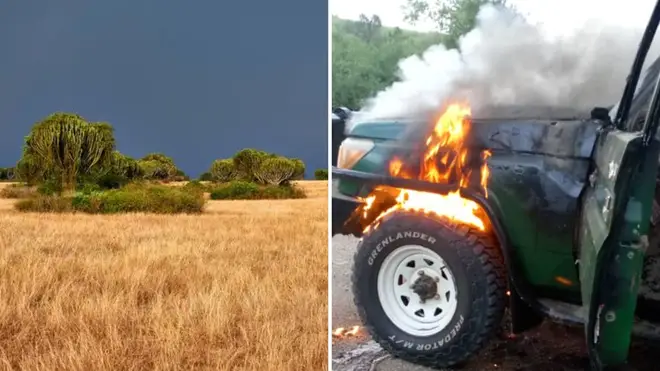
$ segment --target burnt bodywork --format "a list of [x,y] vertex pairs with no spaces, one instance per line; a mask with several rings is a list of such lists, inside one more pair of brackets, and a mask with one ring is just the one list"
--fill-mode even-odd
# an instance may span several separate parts
[[[507,252],[509,263],[515,266],[520,278],[534,287],[537,294],[552,298],[554,291],[562,291],[561,297],[566,299],[566,288],[575,292],[575,301],[579,301],[579,284],[574,263],[576,255],[574,230],[579,219],[580,197],[587,181],[593,149],[600,129],[605,125],[604,121],[588,119],[562,120],[504,119],[473,119],[466,145],[471,154],[487,149],[492,153],[487,163],[490,170],[487,198],[480,188],[461,189],[464,195],[481,203],[487,212]],[[360,190],[350,196],[366,196],[376,185],[382,185],[444,193],[459,189],[457,184],[433,184],[416,180],[393,178],[386,173],[388,161],[384,161],[379,171],[364,173],[333,168],[333,177],[361,184]],[[423,143],[421,136],[429,131],[412,126],[400,140],[382,145],[385,158],[399,157],[407,164],[419,164],[423,147],[416,144]],[[356,219],[350,219],[346,229],[355,232],[357,228],[349,224]]]

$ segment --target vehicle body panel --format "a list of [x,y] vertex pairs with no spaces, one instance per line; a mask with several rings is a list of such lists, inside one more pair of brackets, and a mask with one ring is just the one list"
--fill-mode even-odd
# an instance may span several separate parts
[[[575,264],[574,233],[580,196],[587,176],[591,153],[601,122],[590,120],[561,121],[522,119],[474,119],[466,146],[473,151],[489,149],[492,154],[488,162],[491,173],[488,185],[488,202],[501,218],[507,221],[504,226],[514,253],[513,257],[524,272],[524,278],[533,285],[551,291],[568,288],[576,293],[579,289]],[[400,136],[396,141],[376,140],[376,145],[352,170],[376,174],[386,174],[388,161],[394,156],[403,157],[410,163],[418,163],[422,150],[414,145],[420,142],[409,136],[418,134],[420,130],[399,130]],[[357,181],[341,179],[336,189],[346,196],[361,197],[368,195],[372,188]],[[579,299],[576,294],[567,294],[574,301]],[[361,132],[370,127],[366,124]]]
[[582,220],[580,224],[580,254],[579,265],[582,301],[588,316],[588,325],[584,328],[592,357],[599,367],[624,363],[627,357],[631,337],[645,251],[644,245],[651,215],[657,167],[658,149],[657,142],[645,153],[655,158],[646,162],[646,167],[640,167],[642,133],[630,133],[614,130],[603,135],[595,149],[595,168],[590,178],[590,184],[586,190],[582,208]]

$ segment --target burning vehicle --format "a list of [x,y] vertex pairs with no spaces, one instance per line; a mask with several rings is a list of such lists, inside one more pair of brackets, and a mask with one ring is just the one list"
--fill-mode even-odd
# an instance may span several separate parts
[[469,102],[448,101],[440,111],[427,116],[361,121],[352,117],[343,121],[337,109],[335,126],[352,119],[337,149],[337,162],[333,170],[332,234],[352,234],[360,238],[353,269],[353,295],[363,324],[372,338],[391,354],[415,363],[437,367],[448,367],[462,363],[478,352],[495,335],[507,307],[511,314],[513,334],[535,328],[544,318],[584,327],[589,356],[596,370],[625,364],[632,336],[660,340],[660,219],[658,170],[660,147],[657,134],[660,117],[659,59],[642,74],[643,65],[660,20],[660,1],[655,5],[619,103],[610,108],[596,108],[587,113],[538,107],[494,107],[473,113]]

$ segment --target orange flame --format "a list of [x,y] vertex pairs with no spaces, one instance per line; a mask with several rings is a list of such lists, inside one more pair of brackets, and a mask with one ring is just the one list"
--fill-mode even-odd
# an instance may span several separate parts
[[[420,173],[417,178],[431,183],[457,184],[461,189],[470,186],[472,177],[472,169],[465,169],[471,154],[465,146],[465,139],[470,129],[470,107],[466,104],[455,103],[449,105],[436,122],[431,133],[426,140],[426,147],[421,159]],[[383,217],[397,210],[402,210],[439,215],[459,223],[466,224],[484,231],[486,226],[480,206],[475,202],[461,196],[458,190],[445,195],[404,189],[397,189],[396,204],[383,212],[366,228],[365,232],[378,226]],[[488,180],[490,174],[486,162],[491,155],[489,151],[480,152],[481,167],[479,173],[479,183],[486,197]],[[389,164],[390,175],[402,178],[414,178],[406,171],[404,161],[394,156]],[[367,198],[363,216],[367,216],[366,211],[373,206],[377,195],[373,194]]]
[[358,335],[359,335],[361,327],[359,326],[354,326],[350,328],[351,329],[341,327],[334,330],[333,330],[332,334],[333,338],[341,338],[354,337]]

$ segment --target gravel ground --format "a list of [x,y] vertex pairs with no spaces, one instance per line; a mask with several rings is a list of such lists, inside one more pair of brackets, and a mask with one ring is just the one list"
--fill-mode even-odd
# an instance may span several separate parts
[[[567,327],[548,322],[529,332],[515,337],[509,335],[507,320],[503,324],[501,334],[483,351],[461,369],[467,371],[505,370],[554,371],[584,371],[588,365],[582,329]],[[359,336],[334,340],[332,353],[333,361],[333,370],[338,371],[421,371],[430,369],[418,366],[390,357],[364,333]],[[349,327],[360,324],[356,311],[353,305],[350,281],[353,254],[358,240],[348,236],[334,236],[332,250],[332,321],[333,327]],[[637,343],[633,343],[630,356],[630,364],[636,371],[659,370],[657,363],[660,359],[658,349]]]

